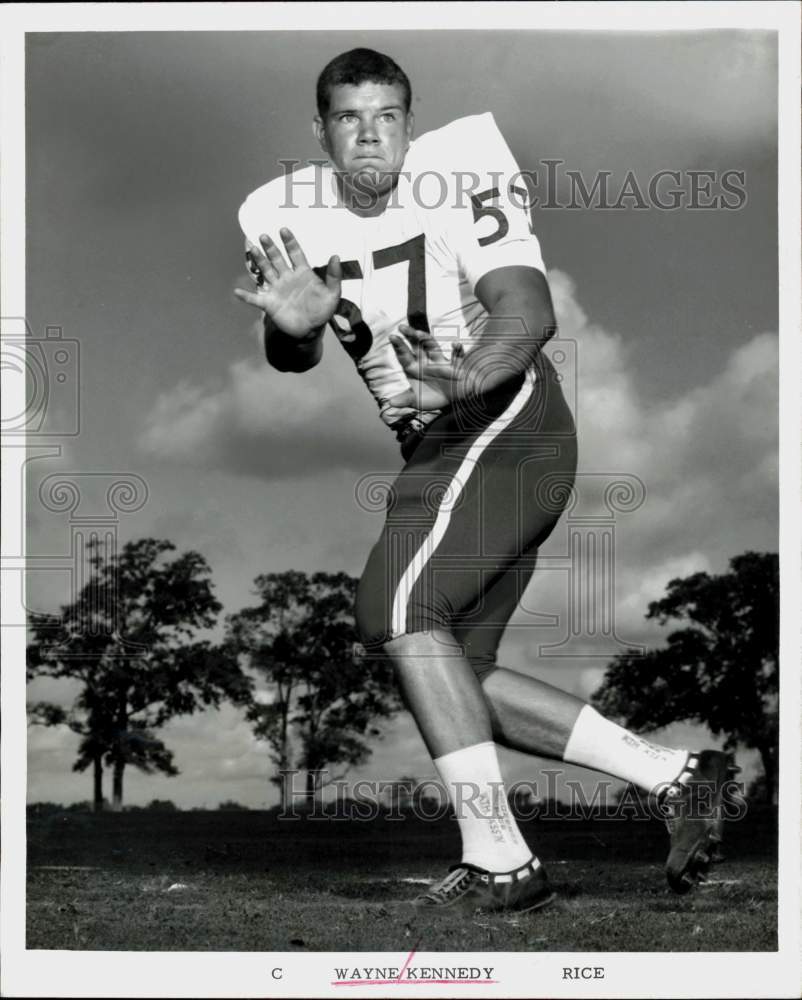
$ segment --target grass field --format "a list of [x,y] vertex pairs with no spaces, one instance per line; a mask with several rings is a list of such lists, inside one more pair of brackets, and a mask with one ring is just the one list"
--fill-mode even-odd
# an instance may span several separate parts
[[59,813],[29,821],[28,856],[27,944],[28,949],[268,951],[407,951],[415,944],[420,951],[765,951],[776,950],[776,821],[773,813],[753,811],[739,822],[727,825],[726,860],[711,871],[709,883],[682,898],[669,892],[662,873],[668,835],[656,820],[541,820],[521,824],[548,869],[559,899],[547,909],[532,914],[423,919],[414,915],[409,901],[459,856],[456,824],[449,819],[426,823],[408,816],[401,821],[335,822],[278,820],[275,813],[248,811],[101,814]]

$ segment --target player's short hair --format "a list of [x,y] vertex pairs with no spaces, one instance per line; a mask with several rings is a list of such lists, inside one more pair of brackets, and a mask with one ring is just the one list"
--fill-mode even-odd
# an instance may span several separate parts
[[409,113],[412,97],[410,81],[402,69],[388,56],[368,48],[356,48],[339,55],[328,63],[318,77],[316,92],[317,109],[321,117],[325,117],[330,107],[331,90],[336,86],[343,85],[357,86],[365,82],[381,83],[390,85],[397,84],[402,87],[404,94],[405,111]]

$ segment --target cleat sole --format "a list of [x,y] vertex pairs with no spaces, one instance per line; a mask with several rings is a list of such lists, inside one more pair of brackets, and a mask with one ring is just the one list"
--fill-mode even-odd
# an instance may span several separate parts
[[491,872],[466,863],[453,866],[448,876],[423,895],[411,902],[417,913],[457,914],[466,916],[480,912],[487,913],[501,912],[520,913],[539,909],[549,904],[555,897],[546,874],[539,861],[533,857],[527,864],[509,872]]
[[548,896],[538,901],[533,904],[518,910],[513,911],[511,912],[527,913],[536,911],[544,908],[552,903],[556,899],[557,895],[555,892],[551,892]]

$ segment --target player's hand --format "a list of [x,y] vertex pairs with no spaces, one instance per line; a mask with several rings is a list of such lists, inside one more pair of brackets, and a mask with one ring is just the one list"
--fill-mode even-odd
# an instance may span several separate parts
[[455,388],[459,375],[459,366],[464,358],[460,343],[455,346],[449,359],[435,338],[431,334],[416,330],[408,325],[400,324],[399,329],[401,335],[391,334],[390,339],[400,363],[410,383],[410,388],[390,399],[389,404],[394,407],[413,407],[418,410],[433,410],[440,409],[450,404],[455,395]]
[[340,300],[342,271],[339,259],[336,255],[329,259],[324,281],[310,267],[300,246],[290,230],[282,227],[280,234],[289,259],[289,264],[281,251],[267,235],[261,234],[260,240],[264,253],[252,247],[247,256],[259,288],[255,292],[238,288],[233,291],[240,300],[263,310],[279,330],[290,336],[302,340],[315,336],[333,315]]

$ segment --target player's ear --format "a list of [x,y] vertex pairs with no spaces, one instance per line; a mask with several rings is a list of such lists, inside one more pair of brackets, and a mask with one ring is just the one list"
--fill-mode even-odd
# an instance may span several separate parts
[[407,114],[406,119],[406,137],[409,142],[412,138],[414,133],[414,127],[415,121],[414,117],[414,113],[411,109]]
[[320,115],[315,115],[313,125],[314,133],[319,144],[325,153],[329,153],[324,123]]

